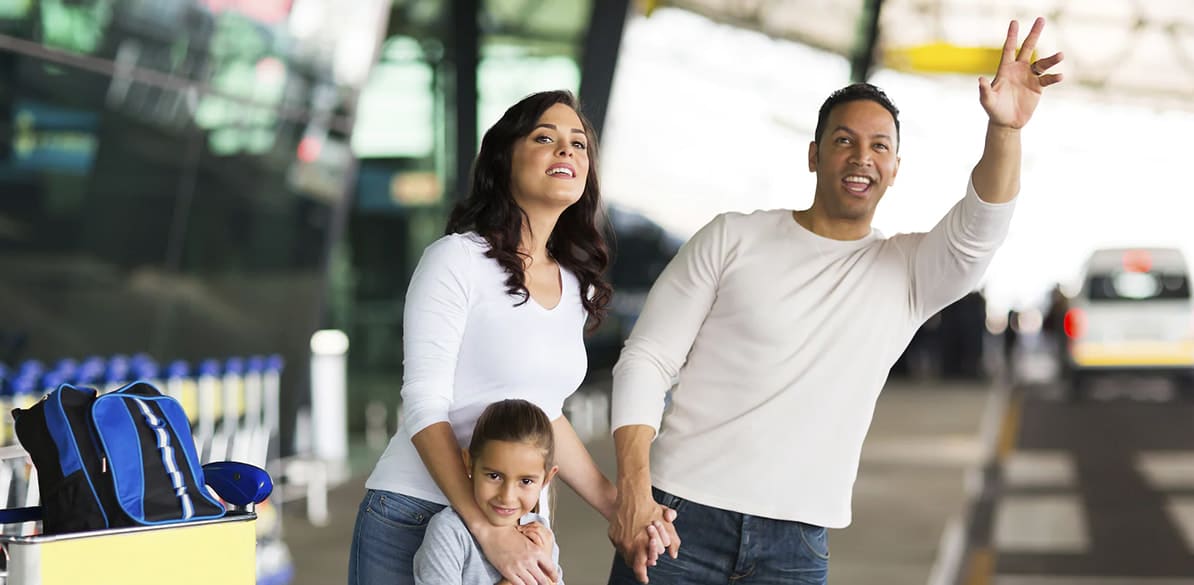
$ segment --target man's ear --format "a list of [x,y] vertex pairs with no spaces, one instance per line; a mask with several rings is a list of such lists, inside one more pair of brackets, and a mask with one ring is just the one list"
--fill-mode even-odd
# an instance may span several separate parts
[[818,145],[815,141],[811,141],[809,145],[808,160],[809,172],[816,172],[817,164],[817,149]]
[[467,448],[462,448],[461,451],[463,461],[466,473],[471,479],[472,473],[472,463],[470,460],[470,456],[469,452]]
[[901,159],[897,155],[896,164],[890,179],[888,182],[888,186],[894,186],[896,177],[898,173],[899,168]]
[[545,476],[543,483],[544,487],[550,484],[550,483],[558,472],[558,466],[554,466],[548,470]]

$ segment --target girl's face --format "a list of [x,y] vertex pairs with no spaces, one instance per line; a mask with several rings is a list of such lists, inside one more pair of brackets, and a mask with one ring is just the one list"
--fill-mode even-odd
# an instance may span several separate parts
[[471,469],[474,497],[492,526],[516,526],[522,516],[531,511],[538,503],[541,491],[551,480],[558,468],[545,469],[545,453],[538,447],[529,443],[492,440],[485,444],[478,458],[471,462],[466,449],[464,456],[466,467]]

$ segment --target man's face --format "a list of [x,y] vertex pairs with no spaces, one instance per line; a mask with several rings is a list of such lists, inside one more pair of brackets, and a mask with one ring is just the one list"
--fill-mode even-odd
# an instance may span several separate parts
[[891,114],[881,105],[871,100],[856,100],[835,106],[830,112],[819,145],[814,141],[809,147],[809,171],[817,173],[816,201],[833,220],[865,221],[868,226],[880,200],[897,175],[900,160],[896,153],[897,143],[895,122]]

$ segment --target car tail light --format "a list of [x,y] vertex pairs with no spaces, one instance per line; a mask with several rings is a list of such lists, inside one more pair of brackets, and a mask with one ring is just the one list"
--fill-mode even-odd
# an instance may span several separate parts
[[1086,326],[1084,313],[1081,309],[1073,308],[1066,312],[1063,323],[1064,333],[1071,339],[1077,339],[1084,335]]
[[1148,250],[1128,250],[1123,253],[1122,262],[1123,268],[1125,272],[1148,273],[1152,268],[1153,263],[1151,255]]

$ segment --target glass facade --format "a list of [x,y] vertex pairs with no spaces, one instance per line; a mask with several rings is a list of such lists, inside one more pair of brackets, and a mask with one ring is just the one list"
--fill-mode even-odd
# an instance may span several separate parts
[[[333,40],[342,36],[304,23],[302,15],[332,7],[323,0],[196,1],[186,0],[43,0],[0,2],[0,318],[0,362],[141,353],[165,360],[279,353],[285,357],[283,436],[287,436],[295,409],[306,401],[308,339],[317,326],[326,291],[326,255],[356,165],[349,146],[355,98],[363,74],[336,62],[348,49]],[[373,47],[354,47],[357,55],[371,61]]]

